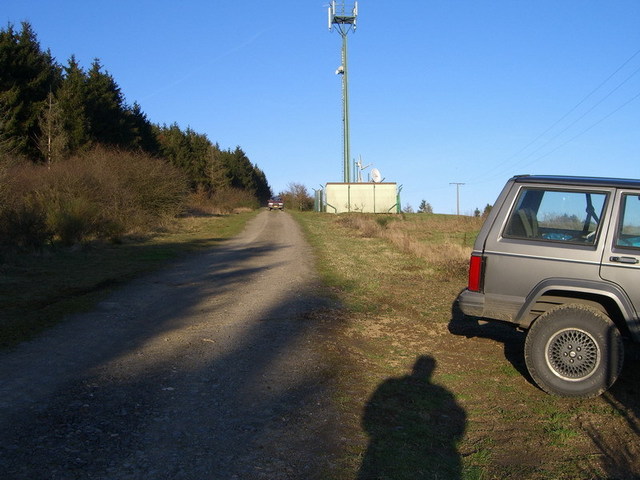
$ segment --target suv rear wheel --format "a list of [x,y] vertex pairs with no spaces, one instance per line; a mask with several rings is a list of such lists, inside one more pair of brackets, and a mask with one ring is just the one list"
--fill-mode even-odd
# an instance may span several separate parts
[[546,392],[561,396],[573,396],[590,397],[599,395],[615,382],[622,368],[624,349],[619,331],[607,315],[597,310],[583,305],[569,304],[553,309],[540,316],[532,325],[527,335],[525,343],[525,359],[528,370],[535,382]]

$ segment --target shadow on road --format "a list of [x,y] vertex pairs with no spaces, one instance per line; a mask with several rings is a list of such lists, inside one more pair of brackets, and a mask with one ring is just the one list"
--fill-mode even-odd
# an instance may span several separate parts
[[363,427],[371,438],[358,475],[358,480],[391,479],[461,479],[461,462],[456,446],[465,431],[466,413],[456,402],[453,394],[430,380],[437,363],[432,357],[424,355],[418,358],[413,367],[412,373],[403,377],[390,379],[381,384],[366,404],[362,421]]
[[[310,314],[333,306],[317,295],[317,286],[306,277],[297,278],[290,270],[277,273],[284,263],[300,263],[299,247],[282,242],[255,241],[223,247],[180,263],[167,273],[153,274],[119,291],[88,316],[61,325],[42,337],[0,357],[1,391],[7,395],[0,399],[0,470],[9,478],[197,479],[222,478],[316,479],[328,459],[327,446],[334,443],[326,380],[330,374],[314,355],[313,338],[320,327]],[[267,309],[246,300],[254,294],[275,297]],[[279,255],[290,249],[291,257]],[[252,292],[256,285],[265,291]]]

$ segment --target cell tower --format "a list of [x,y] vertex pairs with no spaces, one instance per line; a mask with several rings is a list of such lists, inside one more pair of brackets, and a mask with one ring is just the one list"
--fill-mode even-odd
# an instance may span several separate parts
[[347,37],[348,33],[356,30],[356,22],[358,11],[357,1],[355,1],[349,13],[344,1],[339,5],[333,0],[329,6],[328,11],[328,27],[331,32],[333,26],[339,32],[342,38],[342,63],[335,72],[342,77],[343,121],[343,178],[345,183],[349,183],[351,178],[350,169],[350,144],[349,121],[348,92],[348,73],[347,50]]

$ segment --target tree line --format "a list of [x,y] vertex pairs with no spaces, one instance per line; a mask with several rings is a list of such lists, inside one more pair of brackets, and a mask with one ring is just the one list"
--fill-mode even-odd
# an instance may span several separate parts
[[19,31],[11,24],[0,31],[0,162],[6,163],[18,160],[48,166],[89,152],[97,147],[129,152],[141,152],[145,157],[162,159],[183,173],[190,191],[212,196],[224,191],[242,191],[263,204],[271,195],[271,189],[263,171],[253,164],[240,147],[225,150],[202,134],[189,129],[183,130],[177,125],[156,125],[149,120],[138,103],[128,104],[117,82],[104,68],[98,59],[94,60],[88,69],[83,69],[75,57],[71,56],[65,65],[58,64],[49,50],[43,51],[29,22],[23,22]]

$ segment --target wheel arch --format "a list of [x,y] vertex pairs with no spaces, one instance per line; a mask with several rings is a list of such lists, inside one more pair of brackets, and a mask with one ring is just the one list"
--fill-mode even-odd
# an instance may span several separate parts
[[640,342],[640,327],[636,312],[630,300],[624,291],[614,284],[605,282],[568,279],[548,279],[537,285],[527,297],[517,316],[517,324],[524,328],[528,328],[540,315],[561,305],[571,303],[590,306],[606,314],[612,320],[623,336],[629,336],[636,342]]

